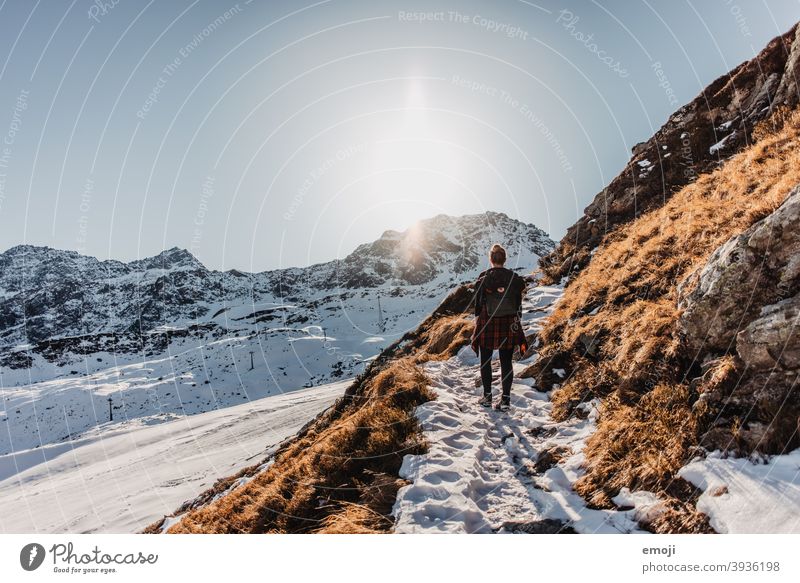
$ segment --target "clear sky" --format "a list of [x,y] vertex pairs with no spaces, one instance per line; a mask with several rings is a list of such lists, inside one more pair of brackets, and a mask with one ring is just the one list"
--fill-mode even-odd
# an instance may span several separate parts
[[404,229],[418,219],[444,213],[456,215],[496,210],[538,225],[558,240],[587,204],[626,164],[632,145],[647,138],[678,108],[714,79],[750,57],[800,18],[799,0],[485,1],[289,1],[3,0],[0,13],[0,250],[22,243],[73,249],[98,257],[130,260],[176,246],[188,248],[210,268],[255,270],[308,264],[340,257],[389,229]]

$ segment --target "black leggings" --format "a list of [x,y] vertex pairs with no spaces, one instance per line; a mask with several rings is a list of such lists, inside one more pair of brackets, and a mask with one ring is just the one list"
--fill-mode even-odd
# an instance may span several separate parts
[[[503,396],[510,396],[511,388],[513,377],[512,359],[514,348],[506,349],[498,349],[501,368],[501,376],[502,392]],[[479,347],[481,365],[480,370],[484,394],[491,394],[492,373],[491,364],[493,349]]]

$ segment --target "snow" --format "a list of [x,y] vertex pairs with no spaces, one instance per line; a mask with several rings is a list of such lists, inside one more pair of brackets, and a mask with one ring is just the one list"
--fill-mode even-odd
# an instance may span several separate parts
[[[417,326],[461,281],[473,281],[486,264],[485,251],[496,240],[508,242],[511,268],[535,269],[540,255],[554,246],[541,230],[501,214],[487,213],[457,218],[442,215],[420,222],[416,228],[364,245],[353,256],[303,268],[288,268],[250,274],[207,270],[187,251],[169,249],[157,257],[126,263],[99,260],[68,251],[22,246],[0,253],[8,268],[0,271],[0,314],[19,325],[0,329],[0,455],[78,439],[84,433],[130,421],[157,423],[249,402],[357,375],[387,346]],[[74,280],[85,293],[80,318],[73,322],[74,310],[46,290]],[[143,349],[124,332],[142,325],[141,316],[162,284],[167,286],[158,297],[158,318],[151,313],[144,331],[152,344]],[[410,267],[401,255],[410,248],[425,257],[424,283],[414,284],[400,276]],[[18,312],[32,298],[47,308],[41,319]],[[73,340],[51,350],[47,341],[26,342],[47,337]],[[109,421],[108,397],[112,397],[113,421]],[[375,277],[378,265],[389,274]],[[20,360],[29,355],[31,366]]]
[[[382,239],[360,246],[353,254],[323,264],[253,273],[207,270],[190,252],[174,248],[154,257],[125,263],[42,247],[18,246],[0,254],[0,310],[13,325],[0,329],[0,531],[71,532],[131,532],[150,523],[223,476],[264,459],[265,449],[296,431],[344,390],[342,385],[302,390],[359,374],[383,349],[415,328],[459,283],[473,280],[486,266],[486,251],[494,241],[505,241],[510,252],[509,267],[527,273],[554,244],[542,230],[495,212],[456,218],[439,215],[401,233],[388,231]],[[65,295],[55,292],[70,286],[81,289],[80,310]],[[40,314],[27,314],[22,308],[30,302],[42,308]],[[133,329],[142,329],[146,342],[142,348]]]
[[697,458],[681,469],[679,475],[704,491],[697,503],[698,510],[708,515],[712,527],[719,533],[789,533],[800,534],[800,448],[788,454],[774,456],[763,462],[754,462],[746,458],[726,458],[719,452],[710,453],[703,459]]
[[[257,323],[245,319],[255,311],[276,310],[276,306],[246,304],[227,307],[225,333],[173,339],[165,351],[151,355],[101,351],[77,357],[75,362],[53,363],[34,353],[32,367],[20,369],[0,368],[0,455],[60,442],[109,423],[108,397],[113,398],[114,423],[141,418],[156,423],[175,415],[195,414],[272,396],[358,374],[374,356],[408,330],[415,328],[453,286],[450,282],[437,281],[431,286],[409,286],[405,294],[381,299],[386,331],[380,335],[374,334],[376,314],[372,297],[363,298],[360,291],[345,299],[328,294],[317,299],[321,306],[329,305],[335,309],[325,312],[324,327],[314,324],[286,325],[283,314],[273,324]],[[280,311],[301,315],[304,310],[284,305]],[[214,304],[210,313],[215,313],[224,306]]]
[[212,485],[218,478],[232,474],[265,458],[274,446],[297,431],[343,393],[350,381],[342,381],[200,414],[182,417],[155,425],[140,419],[95,429],[72,441],[0,456],[0,533],[76,533],[95,532],[114,533],[135,532],[175,510],[179,505]]
[[641,491],[632,492],[627,487],[623,487],[618,495],[611,499],[620,508],[632,508],[634,519],[638,522],[651,522],[667,509],[663,501],[660,497],[651,492]]
[[637,164],[640,168],[639,178],[646,178],[647,176],[655,167],[648,159],[644,159],[637,162]]
[[729,139],[736,135],[735,129],[733,132],[718,142],[712,145],[709,149],[709,154],[714,154],[718,152],[724,148],[726,144]]
[[[571,487],[583,473],[585,440],[595,431],[597,410],[595,402],[583,404],[583,416],[575,416],[563,422],[555,422],[550,418],[551,406],[549,395],[536,390],[531,379],[515,379],[512,389],[512,409],[505,413],[480,407],[477,402],[483,390],[476,386],[479,360],[468,346],[454,357],[446,361],[427,363],[425,370],[437,399],[417,407],[416,414],[430,449],[426,454],[405,456],[399,475],[412,483],[399,491],[393,510],[396,533],[483,533],[512,531],[515,525],[554,518],[582,533],[620,533],[641,532],[636,521],[638,516],[657,511],[657,500],[650,493],[637,493],[624,500],[628,508],[617,510],[595,510],[587,508],[584,501]],[[558,288],[539,287],[530,291],[524,305],[524,322],[528,332],[537,329],[542,318],[551,311],[560,293]],[[517,375],[536,355],[525,361],[514,364]],[[545,464],[547,457],[553,457],[553,463]]]

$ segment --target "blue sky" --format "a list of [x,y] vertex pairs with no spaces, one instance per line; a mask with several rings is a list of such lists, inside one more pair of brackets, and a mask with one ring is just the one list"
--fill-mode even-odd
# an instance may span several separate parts
[[102,258],[135,259],[175,246],[188,248],[210,268],[255,270],[307,264],[341,257],[388,229],[404,229],[418,219],[444,213],[456,215],[494,210],[537,224],[558,240],[587,204],[625,165],[633,145],[649,137],[675,109],[695,97],[709,82],[756,54],[771,38],[786,31],[800,16],[799,1],[684,0],[527,2],[375,1],[259,2],[109,0],[105,1],[5,0],[0,7],[0,111],[0,250],[22,243],[73,249]]

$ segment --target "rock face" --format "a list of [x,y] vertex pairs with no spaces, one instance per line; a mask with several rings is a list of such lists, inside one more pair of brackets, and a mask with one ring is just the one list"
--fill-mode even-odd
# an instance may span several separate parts
[[800,324],[800,294],[793,297],[762,308],[761,315],[736,335],[736,351],[747,367],[757,370],[766,371],[773,369],[779,369],[785,371],[800,371],[800,334],[798,328]]
[[[679,286],[680,329],[691,356],[705,367],[711,367],[722,356],[732,356],[736,373],[730,376],[731,382],[700,394],[701,403],[711,407],[717,428],[728,425],[734,417],[740,422],[735,438],[751,449],[779,451],[798,442],[797,431],[800,420],[800,391],[796,386],[800,372],[800,233],[800,187],[796,187],[778,209],[739,235],[732,238],[713,253],[707,264],[692,274]],[[731,433],[712,429],[709,439],[716,447],[730,447]],[[703,381],[695,383],[702,389]]]
[[751,143],[751,135],[756,123],[770,116],[778,105],[793,107],[800,102],[798,83],[800,76],[800,31],[796,24],[789,32],[772,40],[760,54],[713,82],[691,102],[675,112],[663,126],[646,142],[637,144],[633,149],[633,156],[620,174],[586,207],[584,215],[570,228],[553,253],[542,259],[541,265],[549,280],[556,281],[585,266],[592,250],[599,244],[603,236],[647,211],[660,206],[675,192],[701,175],[712,170],[724,159]]
[[[777,210],[739,235],[730,239],[712,254],[707,264],[693,274],[679,286],[679,308],[684,310],[680,320],[687,347],[693,352],[719,354],[728,350],[735,341],[737,334],[762,313],[758,320],[771,318],[763,312],[773,304],[795,295],[800,289],[800,187],[796,187]],[[776,308],[773,318],[782,312]]]

